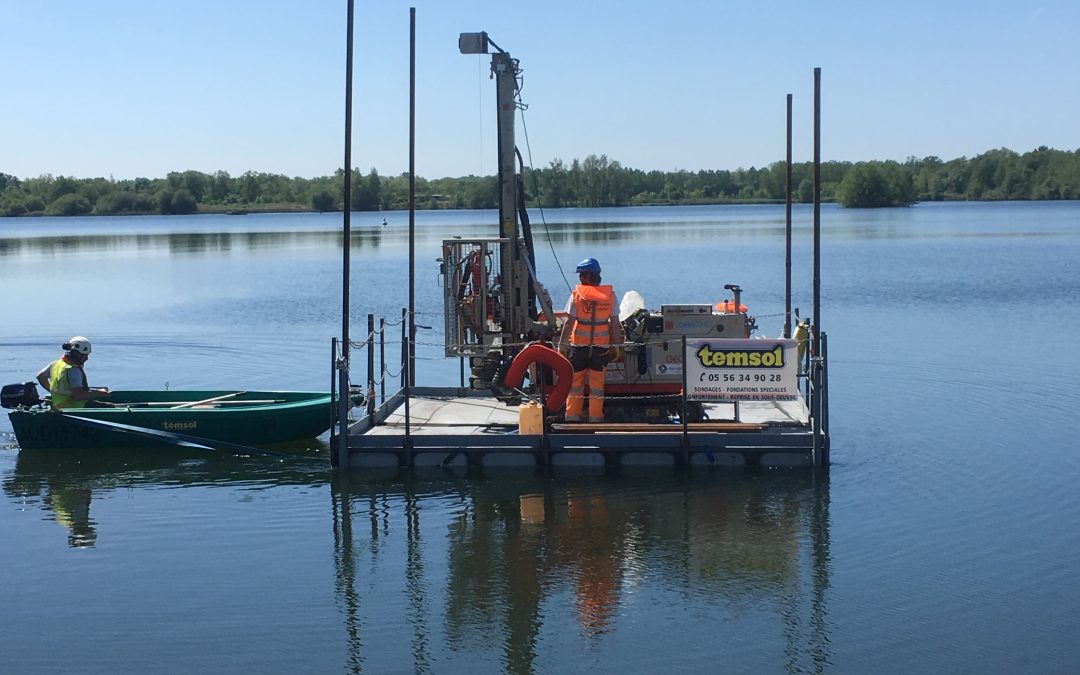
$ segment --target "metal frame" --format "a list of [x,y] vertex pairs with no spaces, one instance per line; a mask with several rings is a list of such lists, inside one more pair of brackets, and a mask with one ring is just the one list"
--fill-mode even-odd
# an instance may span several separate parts
[[[489,255],[498,254],[493,266],[501,263],[510,241],[505,238],[486,238],[464,239],[457,238],[442,241],[444,280],[443,284],[445,357],[477,356],[486,354],[498,338],[506,337],[505,315],[496,316],[499,330],[489,330],[486,314],[489,298],[486,275],[480,290],[479,298],[474,303],[473,325],[480,327],[480,332],[470,340],[464,308],[458,297],[459,290],[465,282],[461,268],[469,255],[479,252],[481,263],[486,268],[486,261]],[[497,308],[502,312],[506,308]]]

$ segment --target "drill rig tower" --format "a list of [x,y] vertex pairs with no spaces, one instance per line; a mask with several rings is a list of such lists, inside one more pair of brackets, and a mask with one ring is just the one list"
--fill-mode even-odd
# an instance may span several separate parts
[[497,238],[444,240],[441,260],[444,284],[446,356],[468,357],[470,366],[470,386],[476,389],[498,388],[502,372],[526,342],[550,336],[555,331],[555,320],[549,295],[537,279],[533,241],[525,205],[523,181],[518,169],[521,156],[515,145],[515,112],[519,105],[520,71],[518,62],[483,33],[461,33],[458,50],[464,54],[491,54],[491,76],[496,82],[497,95],[499,232]]

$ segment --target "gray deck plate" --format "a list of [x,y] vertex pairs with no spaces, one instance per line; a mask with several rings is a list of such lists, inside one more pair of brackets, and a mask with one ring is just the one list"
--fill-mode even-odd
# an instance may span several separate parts
[[[415,435],[450,435],[473,436],[516,430],[518,422],[517,407],[508,406],[491,397],[455,389],[441,390],[430,388],[418,388],[410,398],[410,434]],[[739,418],[742,422],[799,428],[808,424],[809,416],[805,404],[800,400],[792,401],[740,402]],[[405,422],[404,405],[398,402],[386,417],[384,423],[362,431],[364,424],[357,424],[351,435],[359,433],[366,436],[403,435]],[[729,403],[707,404],[706,409],[712,421],[734,420],[734,405]],[[681,433],[681,428],[677,425],[657,425],[657,432]]]

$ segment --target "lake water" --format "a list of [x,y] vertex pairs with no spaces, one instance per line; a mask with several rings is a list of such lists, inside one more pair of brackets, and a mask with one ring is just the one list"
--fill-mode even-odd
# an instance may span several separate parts
[[[1080,403],[1080,202],[929,204],[886,210],[823,209],[822,326],[830,337],[832,465],[828,471],[643,470],[612,475],[524,472],[399,476],[332,473],[324,442],[298,448],[285,460],[135,453],[19,453],[6,416],[0,417],[0,672],[264,672],[469,673],[688,672],[1076,672],[1080,667],[1080,490],[1074,415]],[[89,336],[95,347],[86,369],[92,384],[121,388],[329,389],[331,337],[341,332],[341,214],[284,215],[0,219],[0,383],[28,381],[73,333]],[[560,304],[577,259],[595,255],[618,292],[638,289],[649,304],[719,301],[725,283],[738,283],[764,334],[780,332],[784,300],[783,206],[726,206],[533,211],[539,274]],[[351,335],[364,336],[367,312],[394,319],[407,303],[407,213],[353,215]],[[456,384],[459,364],[441,358],[442,307],[435,259],[445,236],[496,236],[494,212],[417,213],[417,308],[420,331],[418,383]],[[796,207],[794,303],[811,316],[810,209]],[[365,381],[364,359],[354,356],[352,381]]]

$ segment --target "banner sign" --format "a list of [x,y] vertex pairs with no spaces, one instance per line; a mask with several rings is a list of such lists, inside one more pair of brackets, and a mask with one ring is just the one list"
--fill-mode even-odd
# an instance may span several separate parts
[[795,400],[799,397],[797,340],[790,339],[687,339],[684,356],[686,366],[687,399],[695,401],[778,400]]

